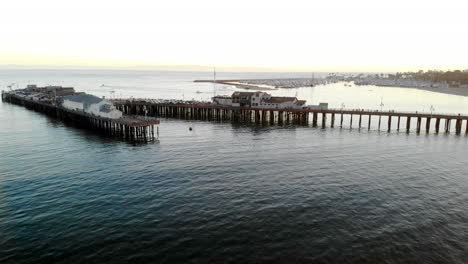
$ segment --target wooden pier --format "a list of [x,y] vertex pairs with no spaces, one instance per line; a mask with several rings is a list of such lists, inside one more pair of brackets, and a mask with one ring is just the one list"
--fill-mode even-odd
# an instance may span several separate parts
[[[373,121],[377,121],[376,128],[380,131],[385,123],[385,129],[388,133],[394,130],[399,131],[403,127],[408,134],[411,130],[411,126],[415,123],[415,131],[419,134],[423,130],[427,133],[432,132],[439,133],[442,128],[445,133],[452,133],[452,124],[455,123],[454,130],[455,134],[459,135],[463,133],[468,134],[468,115],[463,115],[428,113],[363,110],[331,109],[301,109],[297,110],[289,109],[266,109],[231,107],[226,107],[215,105],[209,103],[183,104],[158,103],[149,101],[139,100],[114,100],[115,107],[125,114],[138,115],[142,115],[188,119],[193,119],[215,121],[225,121],[248,122],[275,124],[287,124],[310,125],[313,127],[321,126],[323,128],[329,127],[333,128],[337,125],[341,128],[346,127],[371,130]],[[364,118],[367,118],[367,123],[363,124]],[[349,121],[349,125],[345,124],[345,119]],[[320,118],[321,124],[318,123]]]
[[107,135],[134,142],[152,142],[158,139],[159,133],[159,127],[154,128],[161,123],[157,118],[149,118],[136,115],[125,115],[121,118],[117,119],[112,119],[95,116],[84,112],[67,109],[62,107],[38,101],[34,101],[8,93],[2,93],[2,101],[23,106],[29,109],[43,113],[60,119],[64,121],[72,121],[74,124],[102,132]]

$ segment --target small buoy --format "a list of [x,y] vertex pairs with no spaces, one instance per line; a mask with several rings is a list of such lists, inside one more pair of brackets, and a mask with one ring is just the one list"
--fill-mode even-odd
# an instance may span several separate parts
[[192,127],[189,127],[189,131],[192,131]]

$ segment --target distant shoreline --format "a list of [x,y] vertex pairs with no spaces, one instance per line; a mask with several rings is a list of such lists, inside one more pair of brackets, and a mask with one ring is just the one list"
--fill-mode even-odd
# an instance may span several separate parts
[[227,85],[234,86],[239,89],[252,90],[261,91],[265,91],[278,90],[278,88],[264,87],[257,85],[253,84],[243,83],[242,80],[196,80],[193,82],[202,82],[215,83]]
[[[444,94],[455,95],[461,96],[468,97],[468,89],[464,88],[458,88],[452,87],[446,88],[424,87],[412,87],[396,86],[392,86],[369,84],[369,86],[386,87],[391,88],[414,89],[432,92]],[[193,82],[203,82],[216,83],[233,86],[240,89],[251,90],[265,91],[272,90],[278,90],[274,88],[263,87],[253,84],[248,84],[242,83],[242,80],[215,80],[217,81],[211,80],[196,80]],[[358,86],[360,85],[355,85]]]
[[444,94],[456,95],[461,96],[468,97],[468,89],[464,88],[457,88],[451,87],[447,88],[443,88],[423,87],[411,87],[393,86],[374,85],[372,86],[383,87],[395,88],[410,89],[415,89],[420,90],[427,91]]

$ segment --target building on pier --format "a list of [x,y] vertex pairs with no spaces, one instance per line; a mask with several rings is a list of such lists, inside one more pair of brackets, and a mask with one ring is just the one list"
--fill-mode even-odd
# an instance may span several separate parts
[[[263,109],[267,108],[272,109],[303,109],[306,102],[305,100],[299,100],[295,97],[281,97],[273,96],[265,92],[256,91],[258,92],[235,92],[230,96],[216,96],[212,98],[213,104],[222,106],[239,107],[252,108]],[[320,105],[323,107],[325,105]]]
[[270,94],[263,92],[258,91],[254,93],[253,94],[251,98],[251,102],[250,106],[253,108],[262,108],[263,102],[266,100],[271,100],[272,96]]
[[231,96],[216,96],[212,97],[213,104],[217,105],[226,106],[232,106],[233,100]]
[[112,102],[89,94],[77,94],[63,97],[62,107],[66,108],[70,110],[82,111],[86,113],[101,117],[112,119],[118,119],[122,117],[122,112],[116,109]]
[[316,110],[327,110],[328,108],[328,103],[320,103],[317,105],[308,105],[303,107],[303,109]]
[[234,92],[232,95],[232,106],[235,107],[250,107],[251,105],[251,99],[254,94],[253,92]]
[[256,104],[251,107],[254,108],[267,108],[272,109],[270,108],[277,109],[302,109],[306,101],[304,100],[299,100],[295,97],[269,97],[271,98],[261,100],[259,103],[254,103]]
[[73,87],[52,86],[38,87],[38,86],[34,84],[29,84],[31,85],[27,85],[26,89],[23,91],[38,92],[46,94],[47,94],[51,97],[72,95],[76,93]]

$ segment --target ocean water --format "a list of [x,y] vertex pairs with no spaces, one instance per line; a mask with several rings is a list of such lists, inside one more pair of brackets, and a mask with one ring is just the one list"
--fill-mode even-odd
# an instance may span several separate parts
[[[468,140],[466,136],[405,133],[343,128],[325,129],[300,126],[274,126],[165,119],[161,120],[159,144],[135,145],[105,137],[15,105],[0,102],[0,263],[304,263],[468,263]],[[210,73],[95,71],[44,71],[2,71],[0,87],[15,82],[21,87],[27,83],[72,85],[80,90],[108,96],[111,88],[121,96],[186,99],[197,96],[208,101],[214,85],[193,83],[193,79],[210,78]],[[422,111],[432,105],[440,112],[466,113],[467,98],[402,88],[351,87],[335,84],[330,86],[275,91],[276,94],[297,94],[311,103],[325,101],[336,107],[379,108],[381,98],[389,109]],[[266,73],[218,73],[218,78],[265,78]]]

